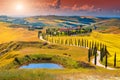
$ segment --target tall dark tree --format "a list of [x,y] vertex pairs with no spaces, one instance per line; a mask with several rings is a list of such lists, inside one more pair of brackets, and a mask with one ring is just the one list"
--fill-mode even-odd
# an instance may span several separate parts
[[92,50],[94,47],[94,42],[92,42]]
[[90,40],[89,48],[91,48],[91,42]]
[[83,48],[84,44],[84,40],[82,39],[81,45]]
[[97,49],[96,44],[93,50],[93,54],[94,56],[97,52]]
[[87,48],[89,43],[87,39],[87,41]]
[[69,45],[71,45],[71,42],[69,38]]
[[115,52],[114,59],[114,67],[116,67],[116,54]]
[[100,50],[102,47],[102,43],[100,43]]
[[108,56],[107,58],[108,55],[105,55],[105,66],[107,69],[108,63],[108,58],[107,60]]
[[78,46],[80,46],[80,38],[78,41]]
[[89,47],[88,52],[88,62],[90,62],[91,53],[91,49]]
[[97,53],[96,52],[94,56],[95,60],[94,63],[96,66],[97,62]]
[[61,40],[61,44],[63,44],[64,43],[62,38]]
[[65,41],[65,45],[67,45],[68,44],[68,40],[66,39]]
[[101,48],[100,51],[100,61],[103,62],[103,56],[104,58],[103,54],[103,50],[105,49]]
[[71,45],[74,45],[73,42],[72,38],[71,41]]
[[75,38],[75,46],[77,46],[77,40]]
[[93,51],[93,54],[95,58],[95,62],[94,62],[96,66],[97,62],[97,49],[96,44]]
[[97,49],[100,50],[99,43],[98,41],[97,45]]
[[85,49],[86,47],[86,39],[84,43]]

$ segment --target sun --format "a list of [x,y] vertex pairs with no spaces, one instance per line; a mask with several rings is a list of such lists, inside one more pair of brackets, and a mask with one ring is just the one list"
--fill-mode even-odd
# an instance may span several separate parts
[[23,11],[24,7],[23,4],[17,4],[16,6],[16,10],[19,11]]

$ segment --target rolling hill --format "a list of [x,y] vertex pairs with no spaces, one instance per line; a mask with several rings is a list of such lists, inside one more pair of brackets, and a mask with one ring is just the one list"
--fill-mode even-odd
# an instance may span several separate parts
[[75,27],[81,25],[90,25],[90,24],[98,22],[104,20],[109,19],[107,18],[98,18],[92,17],[78,16],[37,16],[22,18],[16,18],[4,16],[0,16],[0,21],[6,22],[14,24],[27,25],[27,26],[42,27],[46,27],[44,26],[51,27]]

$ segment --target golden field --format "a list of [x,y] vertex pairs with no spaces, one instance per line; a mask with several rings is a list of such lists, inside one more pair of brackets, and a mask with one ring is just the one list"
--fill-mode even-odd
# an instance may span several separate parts
[[111,34],[105,33],[105,34],[94,31],[88,36],[67,36],[53,37],[50,37],[47,39],[51,40],[52,38],[55,40],[53,41],[58,40],[60,40],[58,39],[64,40],[63,42],[65,43],[65,39],[66,40],[72,39],[73,43],[75,43],[75,40],[81,39],[85,39],[89,41],[89,42],[92,41],[99,43],[105,44],[106,45],[109,52],[111,56],[110,55],[108,59],[109,65],[113,65],[114,59],[113,61],[115,52],[117,55],[117,65],[119,68],[120,64],[120,34]]
[[[96,68],[94,69],[85,68],[73,69],[54,70],[44,69],[19,69],[17,68],[8,70],[4,69],[3,67],[7,65],[7,67],[12,66],[12,67],[15,65],[11,64],[15,59],[17,57],[19,58],[24,57],[27,55],[37,55],[39,56],[43,54],[48,55],[58,55],[58,56],[70,58],[76,61],[83,61],[87,63],[87,56],[88,50],[85,48],[78,47],[72,46],[66,46],[62,45],[50,44],[43,46],[40,47],[40,45],[44,42],[40,43],[42,42],[38,39],[38,32],[36,31],[29,31],[25,29],[21,28],[9,28],[9,24],[10,26],[11,24],[0,22],[0,43],[7,43],[1,46],[6,48],[12,45],[11,50],[8,52],[0,56],[0,69],[1,67],[0,72],[0,80],[73,80],[80,80],[78,79],[85,80],[104,80],[119,80],[120,76],[119,70],[112,71],[102,68],[96,66]],[[90,41],[95,41],[100,42],[106,44],[111,55],[111,57],[109,57],[109,63],[111,63],[113,62],[113,58],[115,51],[117,54],[117,66],[120,65],[120,43],[120,35],[118,34],[104,34],[96,32],[93,32],[90,36],[86,36],[82,37],[78,36],[69,36],[71,37],[66,36],[56,37],[52,37],[55,39],[67,39],[72,38],[73,40],[76,39],[82,38],[87,39]],[[22,47],[19,49],[14,50],[13,48],[15,48],[19,43]],[[41,44],[31,44],[32,40],[34,43],[34,41],[39,43]],[[11,41],[13,41],[12,43],[8,43]],[[72,63],[70,60],[69,63]],[[20,42],[21,40],[21,44]]]
[[38,36],[38,32],[36,31],[28,31],[27,29],[19,28],[12,28],[8,27],[12,24],[0,22],[0,43],[3,43],[13,41],[39,41],[39,40],[37,36]]

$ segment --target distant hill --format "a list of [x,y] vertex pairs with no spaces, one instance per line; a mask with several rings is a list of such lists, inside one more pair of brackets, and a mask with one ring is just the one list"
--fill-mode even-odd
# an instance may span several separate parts
[[101,31],[105,32],[109,32],[113,30],[110,29],[116,30],[112,32],[116,32],[115,33],[117,32],[118,34],[120,27],[120,18],[111,18],[99,17],[83,16],[56,16],[53,15],[49,16],[34,16],[30,17],[20,18],[17,17],[17,18],[5,16],[0,16],[0,21],[3,22],[11,23],[14,24],[9,27],[16,27],[17,29],[16,25],[20,25],[18,26],[24,28],[24,27],[27,28],[30,26],[31,28],[31,26],[36,28],[47,27],[76,27],[82,25],[86,27],[93,27],[94,25],[97,26],[97,30],[103,32]]
[[16,18],[4,16],[0,16],[0,21],[7,22],[14,24],[17,24],[30,26],[37,27],[46,27],[44,26],[51,27],[74,27],[82,25],[89,25],[93,23],[95,23],[102,20],[106,20],[105,19],[92,17],[89,17],[85,16],[87,17],[83,16],[37,16],[22,18]]
[[110,20],[106,20],[105,22],[100,23],[95,26],[97,26],[99,31],[101,32],[108,33],[120,33],[120,19],[108,19]]
[[105,22],[98,24],[97,25],[97,26],[102,27],[106,27],[107,28],[111,26],[115,26],[120,28],[120,19],[108,19],[110,20],[106,20]]

